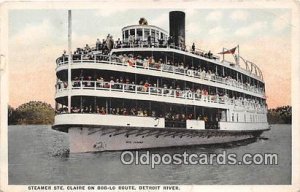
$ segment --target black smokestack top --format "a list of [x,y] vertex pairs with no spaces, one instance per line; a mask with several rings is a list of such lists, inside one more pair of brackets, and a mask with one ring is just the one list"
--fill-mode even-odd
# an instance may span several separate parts
[[169,14],[169,26],[170,36],[172,36],[175,44],[175,46],[184,47],[185,45],[185,13],[181,11],[171,11]]

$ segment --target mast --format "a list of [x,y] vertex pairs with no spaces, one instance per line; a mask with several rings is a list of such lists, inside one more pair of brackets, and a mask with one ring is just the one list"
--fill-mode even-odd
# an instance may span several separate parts
[[71,82],[71,72],[72,56],[72,49],[71,45],[72,39],[72,17],[71,10],[68,10],[68,53],[69,51],[68,56],[68,113],[71,113],[71,91],[72,87]]
[[240,61],[239,63],[240,59],[240,52],[239,45],[237,45],[238,51],[238,53],[237,64],[240,65]]

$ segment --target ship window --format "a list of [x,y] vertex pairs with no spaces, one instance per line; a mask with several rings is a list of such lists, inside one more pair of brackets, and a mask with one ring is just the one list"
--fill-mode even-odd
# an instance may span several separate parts
[[160,33],[160,39],[165,39],[165,38],[163,33]]
[[130,35],[135,35],[135,29],[130,29]]
[[147,39],[150,34],[150,30],[148,29],[144,29],[144,37],[145,39],[143,40],[147,40]]
[[232,113],[232,122],[234,122],[234,113]]
[[239,121],[238,112],[237,114],[237,123]]
[[155,30],[151,30],[151,36],[154,40],[155,36]]
[[156,39],[159,39],[159,31],[155,31],[156,33]]
[[128,39],[129,34],[127,29],[125,32],[125,39]]
[[142,39],[143,33],[142,29],[140,28],[141,29],[137,29],[137,37],[138,39]]

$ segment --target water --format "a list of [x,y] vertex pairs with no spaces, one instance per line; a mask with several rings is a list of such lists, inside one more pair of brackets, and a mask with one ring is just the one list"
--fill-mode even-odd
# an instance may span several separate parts
[[23,184],[27,185],[36,184],[63,184],[67,185],[78,184],[184,184],[280,184],[291,184],[291,125],[273,125],[272,130],[263,134],[261,138],[255,141],[220,146],[202,147],[198,146],[192,147],[168,148],[162,149],[152,149],[150,153],[162,153],[166,152],[172,154],[186,151],[190,153],[198,153],[211,152],[221,153],[225,150],[229,153],[237,153],[240,157],[245,153],[278,153],[278,165],[160,165],[153,169],[149,166],[141,165],[123,165],[120,160],[121,152],[108,152],[96,153],[72,154],[68,154],[68,138],[66,133],[59,132],[52,130],[50,126],[9,126],[8,136],[9,146],[9,183],[14,185]]

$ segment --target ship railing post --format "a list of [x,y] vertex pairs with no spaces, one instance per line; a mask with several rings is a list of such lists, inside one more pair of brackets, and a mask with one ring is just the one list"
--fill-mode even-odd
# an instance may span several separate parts
[[96,64],[96,55],[94,55],[94,64]]
[[94,81],[94,90],[98,89],[95,87],[97,87],[97,83],[98,82]]
[[125,84],[122,84],[122,92],[125,92]]
[[113,90],[112,89],[112,85],[110,81],[109,83],[109,91]]
[[148,94],[151,95],[151,87],[148,87]]
[[82,79],[80,82],[80,89],[84,88],[83,87],[82,85],[83,85]]
[[80,61],[82,65],[83,59],[83,55],[81,53],[81,61]]

